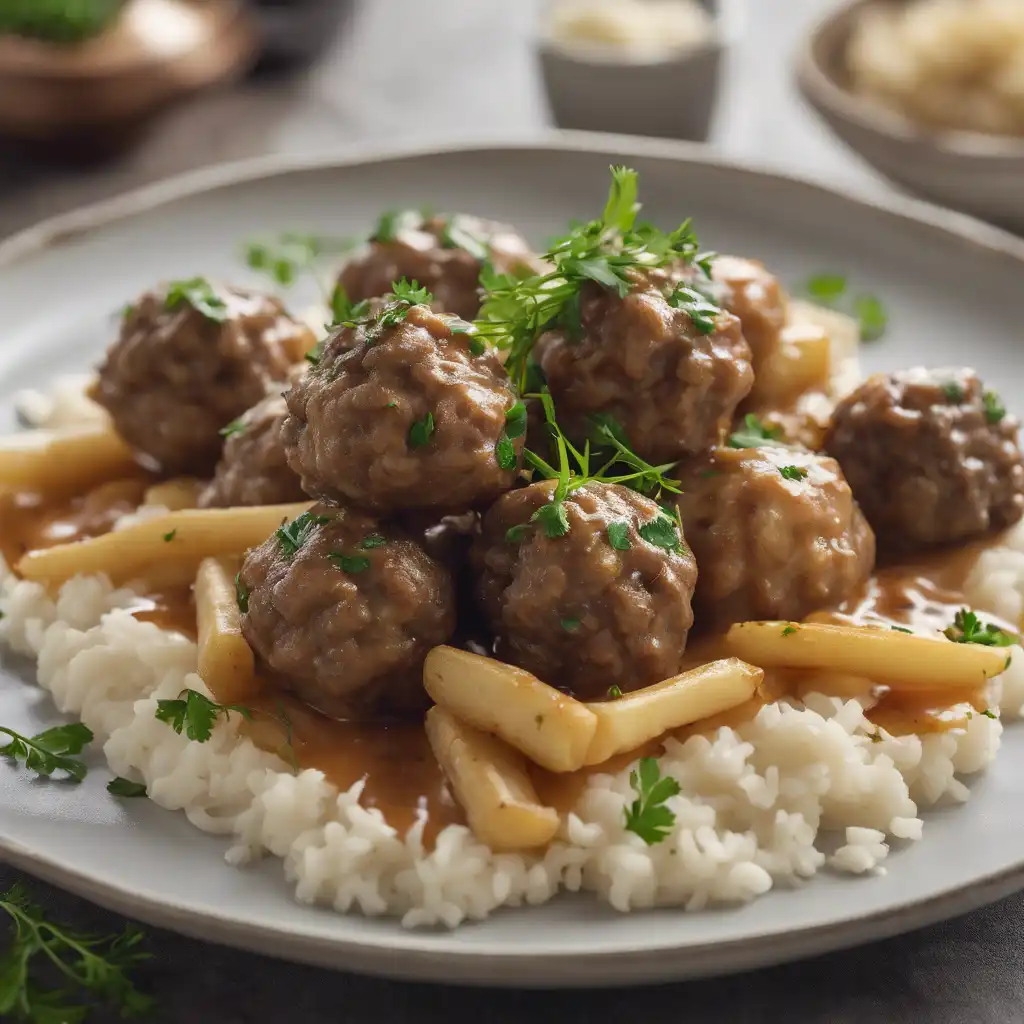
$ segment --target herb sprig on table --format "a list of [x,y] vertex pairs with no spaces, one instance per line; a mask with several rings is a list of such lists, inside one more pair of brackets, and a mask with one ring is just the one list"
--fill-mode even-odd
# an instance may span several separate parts
[[0,748],[0,755],[24,763],[27,768],[42,777],[50,777],[59,771],[71,782],[80,783],[86,776],[88,769],[84,762],[77,757],[94,738],[91,730],[82,723],[72,723],[54,727],[30,737],[0,725],[0,734],[10,737],[10,741]]
[[[610,191],[600,218],[573,226],[567,234],[554,240],[542,258],[554,267],[549,273],[529,275],[499,274],[487,266],[480,278],[485,297],[476,325],[478,337],[507,352],[506,367],[519,390],[525,390],[530,352],[540,332],[559,326],[571,337],[580,336],[580,290],[589,281],[624,298],[630,292],[633,273],[681,263],[697,264],[709,276],[712,254],[702,254],[689,219],[667,234],[647,222],[638,222],[638,172],[625,167],[612,166]],[[689,299],[693,318],[706,317],[708,302]]]
[[[139,1017],[151,1010],[153,1001],[132,984],[128,971],[150,958],[142,948],[143,933],[130,925],[119,935],[99,936],[82,933],[50,922],[23,885],[16,884],[0,897],[0,909],[10,922],[9,945],[0,957],[0,1019],[28,1024],[79,1024],[87,1019],[92,1009],[101,1006],[116,1009],[122,1018]],[[45,987],[36,966],[51,974],[55,971],[60,980],[59,987]]]

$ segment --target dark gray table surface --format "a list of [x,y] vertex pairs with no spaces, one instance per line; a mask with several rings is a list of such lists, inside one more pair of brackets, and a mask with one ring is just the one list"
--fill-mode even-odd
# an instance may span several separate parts
[[[790,1024],[999,1024],[1024,1020],[1023,895],[979,912],[908,936],[820,959],[735,977],[649,989],[591,993],[492,992],[394,983],[296,967],[150,930],[151,963],[139,972],[139,981],[159,999],[158,1021],[193,1024],[311,1024],[323,1021],[397,1024],[481,1018],[496,1024],[671,1019],[729,1024],[784,1021]],[[529,133],[546,124],[547,113],[528,42],[539,4],[532,0],[363,0],[335,43],[310,73],[297,78],[256,80],[178,109],[132,154],[104,168],[70,172],[0,152],[0,237],[53,214],[192,167],[269,152],[329,150],[350,143],[397,138],[419,142]],[[744,24],[730,58],[712,141],[724,152],[868,192],[888,187],[831,139],[802,107],[791,84],[788,60],[802,32],[829,4],[822,0],[737,0]],[[98,930],[116,930],[123,921],[72,897],[31,881],[33,890],[56,917]],[[20,876],[0,865],[0,892]]]

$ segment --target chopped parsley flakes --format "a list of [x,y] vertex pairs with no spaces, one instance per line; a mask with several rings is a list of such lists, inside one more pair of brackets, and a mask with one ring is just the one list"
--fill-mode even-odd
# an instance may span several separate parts
[[333,551],[328,554],[328,559],[335,567],[348,574],[357,574],[370,569],[371,563],[369,559],[364,556],[355,556],[347,555],[341,552]]
[[408,438],[408,444],[411,449],[421,448],[428,445],[435,431],[435,421],[432,413],[428,411],[423,418],[414,422],[409,429]]
[[782,431],[780,427],[765,425],[754,413],[748,413],[744,418],[744,426],[730,435],[727,446],[738,449],[755,448],[769,446],[784,446],[780,439]]
[[959,643],[972,643],[986,646],[999,647],[1011,646],[1018,642],[1018,638],[992,624],[983,624],[975,613],[964,607],[955,613],[953,624],[944,631],[944,635],[951,641]]
[[303,513],[295,519],[279,528],[276,533],[282,552],[286,558],[291,559],[306,543],[318,527],[330,521],[330,517],[325,515],[315,515],[308,511]]
[[237,418],[229,423],[219,431],[220,435],[227,439],[236,436],[244,434],[247,428],[241,418]]
[[808,475],[808,471],[804,468],[793,465],[780,467],[779,471],[782,477],[791,481],[803,481]]
[[249,588],[241,581],[240,573],[235,576],[236,601],[239,609],[242,613],[248,612],[250,592]]
[[990,390],[986,390],[983,395],[983,402],[985,414],[987,422],[993,425],[997,424],[1005,418],[1006,414],[1006,409],[997,393]]

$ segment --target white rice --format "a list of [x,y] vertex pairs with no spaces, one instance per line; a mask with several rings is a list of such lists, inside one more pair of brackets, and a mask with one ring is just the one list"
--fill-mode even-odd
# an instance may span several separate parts
[[[625,809],[635,799],[628,772],[593,777],[555,842],[541,855],[495,854],[460,826],[445,827],[432,850],[423,847],[421,822],[401,836],[374,810],[360,806],[361,782],[342,793],[314,769],[293,774],[285,763],[238,734],[236,722],[220,722],[208,743],[191,742],[154,718],[157,698],[174,698],[184,687],[206,690],[196,670],[196,645],[180,635],[134,619],[125,609],[135,595],[113,589],[103,577],[73,579],[53,601],[39,584],[19,580],[2,569],[0,641],[38,660],[38,680],[62,711],[77,716],[94,731],[113,773],[145,782],[151,799],[166,809],[183,811],[197,828],[228,837],[227,862],[240,867],[268,853],[281,858],[298,900],[371,915],[399,915],[404,926],[451,926],[484,918],[500,906],[544,903],[562,889],[591,891],[620,911],[665,905],[696,911],[712,904],[741,903],[826,869],[862,874],[882,871],[892,840],[917,841],[924,835],[920,809],[942,801],[965,801],[970,793],[959,777],[985,769],[999,749],[1001,721],[975,714],[962,732],[892,738],[866,721],[859,702],[810,694],[804,702],[771,704],[742,727],[666,743],[660,769],[680,782],[681,794],[668,801],[676,820],[666,841],[650,847],[624,827]],[[1019,607],[1024,589],[1024,530],[972,577],[971,602],[1003,616]],[[1003,713],[1016,717],[1024,704],[1024,655],[1019,655],[1001,679]],[[830,858],[816,845],[826,830],[846,838]]]

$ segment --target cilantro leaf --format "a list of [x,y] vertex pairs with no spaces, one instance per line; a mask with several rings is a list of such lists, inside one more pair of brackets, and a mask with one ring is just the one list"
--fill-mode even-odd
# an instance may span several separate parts
[[653,545],[670,552],[679,552],[682,547],[678,523],[672,516],[663,512],[652,520],[640,526],[638,532],[641,538]]
[[676,815],[666,804],[669,799],[680,793],[679,783],[671,776],[662,777],[657,759],[652,757],[640,759],[637,768],[630,773],[630,783],[638,797],[626,811],[625,828],[639,836],[648,845],[654,845],[663,841],[668,837],[676,820]]
[[252,710],[239,704],[221,705],[195,690],[185,688],[175,700],[162,699],[158,700],[155,715],[156,719],[170,725],[173,730],[180,735],[183,731],[190,741],[205,742],[209,740],[217,718],[221,715],[228,719],[232,710],[248,720],[252,720]]
[[1005,418],[1007,411],[996,391],[986,390],[983,395],[983,402],[985,414],[987,422],[994,425],[1000,422]]
[[623,521],[614,521],[608,524],[607,530],[607,534],[611,547],[616,550],[622,551],[629,550],[631,546],[629,535],[629,528],[627,523]]
[[369,559],[364,556],[351,556],[337,551],[333,551],[328,554],[328,559],[335,567],[348,574],[357,574],[370,569],[371,563]]
[[983,624],[974,612],[965,607],[955,613],[953,624],[944,631],[944,635],[951,641],[959,643],[972,643],[985,646],[1000,647],[1011,646],[1019,642],[1019,638],[992,624]]
[[116,777],[107,783],[107,790],[110,794],[121,797],[128,798],[144,797],[148,794],[145,784],[132,781],[122,777]]
[[429,305],[433,300],[433,295],[429,290],[420,286],[416,280],[409,281],[404,277],[392,285],[392,294],[397,301],[410,305]]
[[846,294],[847,286],[847,280],[845,276],[831,273],[822,273],[811,277],[806,283],[805,290],[809,297],[825,305],[831,306],[838,302]]
[[172,282],[168,286],[164,304],[166,309],[173,310],[187,304],[207,319],[217,323],[225,323],[228,318],[228,309],[226,303],[216,292],[208,280],[200,277]]
[[738,449],[753,448],[769,446],[785,446],[779,439],[781,435],[781,428],[766,426],[754,413],[748,413],[744,418],[744,427],[730,435],[727,446]]
[[795,465],[780,467],[779,471],[781,476],[786,479],[792,481],[801,481],[807,478],[808,472],[806,469]]
[[564,502],[560,501],[553,501],[539,507],[531,517],[531,522],[539,523],[543,529],[546,536],[551,539],[557,539],[563,537],[569,532],[570,526]]
[[435,421],[432,413],[428,411],[423,418],[414,422],[409,429],[408,438],[408,446],[413,449],[425,447],[429,442],[435,431]]
[[517,401],[505,414],[505,425],[495,447],[497,462],[503,470],[515,470],[518,461],[513,440],[523,436],[527,428],[527,413],[525,404],[521,401]]
[[715,318],[721,313],[721,309],[700,292],[693,288],[680,283],[668,296],[668,302],[674,308],[679,308],[689,315],[699,333],[706,335],[712,333],[715,329]]
[[329,301],[332,319],[331,328],[345,323],[359,321],[366,317],[369,313],[371,305],[370,300],[364,299],[355,303],[351,301],[345,288],[338,281],[333,288]]
[[241,417],[237,418],[219,430],[219,434],[227,439],[235,436],[239,436],[245,433],[247,428]]
[[82,723],[72,723],[51,728],[30,737],[25,736],[0,725],[0,733],[10,737],[10,741],[0,748],[0,756],[23,762],[28,769],[41,777],[51,777],[55,771],[62,771],[71,782],[80,783],[86,775],[88,770],[84,762],[75,757],[93,740],[93,732]]
[[525,434],[527,427],[527,410],[525,405],[522,401],[518,401],[505,413],[505,432],[508,437],[515,439]]
[[[141,949],[142,933],[130,925],[120,935],[98,936],[76,932],[48,921],[22,885],[16,885],[0,896],[0,909],[11,922],[10,943],[0,958],[0,1018],[32,1024],[78,1024],[88,1016],[92,1004],[99,1003],[117,1010],[122,1018],[148,1014],[153,1002],[132,985],[127,972],[149,957]],[[41,980],[55,977],[61,978],[62,985],[43,989]],[[33,976],[32,962],[45,966],[39,980]]]
[[862,340],[866,342],[877,340],[883,336],[888,326],[889,319],[888,314],[883,304],[877,297],[870,295],[861,295],[854,300],[854,313],[859,322]]
[[283,554],[289,559],[293,558],[309,539],[318,527],[329,522],[331,517],[324,515],[317,515],[307,510],[295,519],[279,528],[276,533]]

